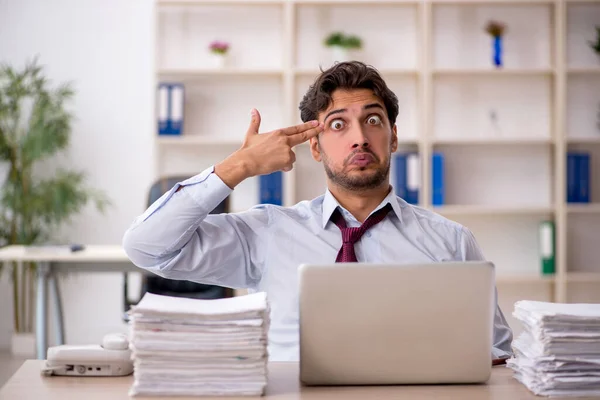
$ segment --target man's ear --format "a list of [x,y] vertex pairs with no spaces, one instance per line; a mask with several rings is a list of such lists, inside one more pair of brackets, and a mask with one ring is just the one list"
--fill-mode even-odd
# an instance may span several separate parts
[[318,139],[314,137],[310,139],[309,143],[311,154],[314,160],[320,163],[322,159],[321,156]]
[[398,147],[397,128],[396,124],[394,124],[393,128],[392,126],[391,145],[391,151],[392,153],[396,152]]

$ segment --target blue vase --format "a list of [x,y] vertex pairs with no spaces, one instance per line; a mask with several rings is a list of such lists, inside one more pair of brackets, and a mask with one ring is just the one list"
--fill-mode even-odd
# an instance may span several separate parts
[[502,36],[498,36],[493,38],[493,61],[495,66],[497,67],[501,67],[502,65]]

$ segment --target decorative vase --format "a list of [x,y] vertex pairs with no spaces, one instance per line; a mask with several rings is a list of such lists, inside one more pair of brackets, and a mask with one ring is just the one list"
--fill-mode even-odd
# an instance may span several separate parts
[[36,352],[36,339],[34,333],[13,333],[11,340],[11,352],[13,356],[18,357],[23,357],[28,359],[35,358]]
[[341,62],[348,61],[349,59],[349,53],[347,49],[343,47],[339,46],[332,46],[331,48],[332,52],[333,62]]
[[497,36],[493,38],[493,62],[496,67],[503,67],[502,54],[503,49],[502,44],[502,36]]
[[225,67],[226,61],[226,54],[222,53],[211,52],[211,63],[213,68],[220,69]]

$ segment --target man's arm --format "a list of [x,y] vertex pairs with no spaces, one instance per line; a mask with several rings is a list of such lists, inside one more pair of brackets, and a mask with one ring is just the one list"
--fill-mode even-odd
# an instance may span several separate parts
[[267,207],[257,207],[244,213],[232,214],[209,215],[210,211],[229,195],[238,184],[247,178],[280,170],[290,170],[295,159],[292,147],[317,135],[323,128],[316,123],[311,122],[259,135],[260,115],[253,109],[252,120],[242,147],[220,163],[187,180],[177,184],[153,204],[140,216],[136,218],[124,235],[123,246],[131,261],[139,267],[167,278],[189,280],[210,284],[239,288],[254,287],[260,280],[265,257],[264,246],[259,246],[259,240],[268,237],[269,216]]
[[232,190],[216,175],[212,166],[200,174],[178,184],[149,207],[147,211],[137,218],[125,233],[123,240],[123,246],[131,261],[139,267],[163,277],[173,279],[181,279],[238,288],[253,287],[260,279],[264,257],[258,244],[259,234],[269,226],[268,211],[264,208],[258,208],[238,215],[232,214],[208,215]]
[[[510,358],[512,354],[511,344],[513,339],[513,334],[498,304],[497,290],[495,287],[495,295],[496,310],[494,320],[494,329],[492,355],[494,360]],[[463,261],[485,261],[485,258],[472,232],[467,228],[463,226],[460,242],[460,249]]]

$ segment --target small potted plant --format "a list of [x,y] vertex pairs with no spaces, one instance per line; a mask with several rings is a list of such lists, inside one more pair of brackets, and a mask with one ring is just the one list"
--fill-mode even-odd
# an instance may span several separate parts
[[592,50],[594,50],[598,57],[599,62],[600,60],[600,26],[596,26],[596,37],[595,41],[588,41],[590,46]]
[[347,35],[342,32],[334,32],[327,36],[324,41],[324,45],[332,50],[334,61],[338,61],[340,62],[349,60],[349,52],[354,50],[358,50],[362,48],[362,40],[358,36],[354,35]]
[[493,53],[493,62],[496,67],[502,67],[503,63],[502,58],[502,42],[503,36],[506,30],[506,24],[496,21],[492,20],[488,22],[484,30],[492,37]]
[[230,45],[229,43],[222,41],[216,40],[210,43],[209,48],[212,58],[213,66],[217,68],[221,68],[225,66],[226,57],[228,53]]

